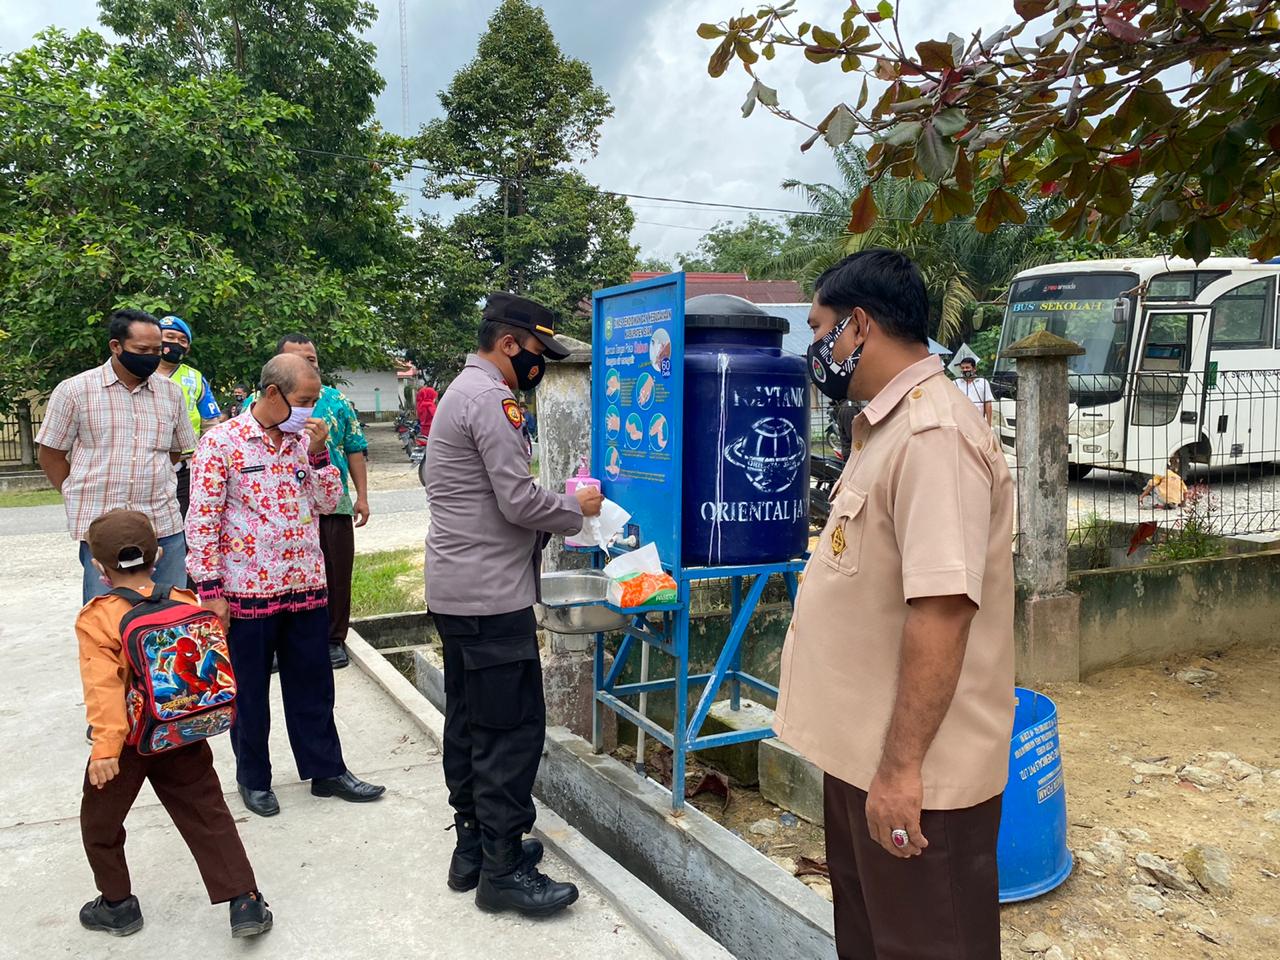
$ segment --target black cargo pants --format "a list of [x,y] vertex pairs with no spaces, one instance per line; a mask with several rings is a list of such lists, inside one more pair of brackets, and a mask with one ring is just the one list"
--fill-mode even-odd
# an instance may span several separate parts
[[485,835],[493,840],[516,839],[531,829],[535,819],[532,790],[543,748],[546,717],[534,614],[531,607],[511,613],[486,616],[433,615],[443,643],[445,693],[446,697],[443,768],[452,806],[460,814],[477,821]]

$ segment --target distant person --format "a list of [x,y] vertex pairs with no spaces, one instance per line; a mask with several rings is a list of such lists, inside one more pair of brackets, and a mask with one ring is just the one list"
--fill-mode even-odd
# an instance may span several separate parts
[[[132,667],[122,642],[121,621],[134,607],[121,596],[98,596],[85,605],[76,622],[86,712],[92,731],[92,750],[84,778],[80,822],[84,848],[101,896],[83,906],[79,920],[86,929],[123,936],[138,932],[144,921],[125,858],[125,821],[144,781],[149,782],[196,860],[211,903],[230,903],[231,932],[234,937],[256,936],[270,929],[274,920],[259,890],[232,816],[224,800],[210,745],[204,740],[145,756],[125,741],[130,730],[126,704]],[[138,511],[112,510],[92,521],[86,534],[92,565],[113,587],[150,597],[156,588],[155,571],[163,552],[148,517]],[[173,587],[169,598],[188,604],[198,604],[195,594]],[[151,882],[163,885],[171,895],[172,863]]]
[[1140,507],[1149,499],[1154,501],[1154,506],[1158,509],[1170,510],[1180,508],[1187,498],[1187,486],[1180,474],[1180,457],[1176,454],[1168,460],[1167,470],[1163,475],[1151,477],[1137,500]]
[[841,459],[847,461],[851,451],[853,427],[853,422],[861,406],[850,400],[846,400],[835,405],[833,413],[841,446],[840,451]]
[[961,378],[955,383],[983,416],[988,425],[992,425],[994,396],[988,380],[977,376],[977,362],[969,356],[960,361]]
[[435,388],[425,385],[418,390],[416,397],[416,411],[419,427],[419,432],[424,436],[429,436],[432,424],[437,410],[438,394]]
[[105,363],[61,382],[52,392],[38,437],[40,466],[54,488],[62,492],[71,538],[79,542],[83,572],[82,599],[84,603],[110,589],[94,566],[85,538],[90,522],[110,510],[124,508],[142,511],[152,523],[163,551],[156,574],[158,580],[172,584],[185,584],[185,543],[173,464],[197,444],[181,388],[169,379],[154,376],[162,360],[163,339],[159,321],[146,311],[122,308],[109,315],[108,330],[110,357]]
[[[221,412],[206,378],[195,368],[184,362],[191,348],[193,336],[189,325],[180,317],[169,315],[160,320],[162,339],[161,361],[157,372],[178,384],[183,393],[187,415],[191,423],[197,442],[203,431],[221,421]],[[191,450],[183,451],[183,456],[175,468],[179,508],[184,519],[189,505],[189,461],[194,452],[194,444]]]
[[868,250],[848,256],[819,277],[810,314],[809,376],[829,399],[870,401],[854,421],[852,453],[810,562],[782,656],[775,728],[780,740],[823,769],[826,848],[833,890],[836,951],[841,958],[997,960],[1001,953],[996,850],[1014,714],[1014,579],[1009,537],[1013,524],[1013,483],[995,437],[980,415],[956,391],[927,345],[928,294],[917,266],[898,251]]
[[524,417],[525,425],[524,429],[527,436],[531,443],[538,441],[538,419],[536,414],[525,402],[521,402],[520,407],[522,413]]
[[224,413],[223,418],[224,421],[240,415],[243,410],[244,404],[250,392],[248,388],[245,384],[236,384],[232,390],[232,399]]
[[[369,519],[367,458],[368,444],[354,405],[337,387],[324,385],[315,407],[314,417],[324,421],[328,429],[327,443],[330,462],[340,471],[341,495],[335,508],[321,512],[319,531],[328,587],[329,633],[329,649],[331,664],[336,670],[348,666],[349,658],[344,645],[349,629],[351,614],[351,596],[355,549],[354,529],[365,526]],[[303,334],[291,333],[282,337],[277,346],[277,355],[293,354],[302,357],[319,374],[318,354],[314,342]],[[350,492],[352,485],[355,489],[354,501]]]
[[240,795],[249,811],[264,817],[278,814],[268,744],[272,656],[277,654],[286,725],[300,778],[311,781],[312,795],[362,802],[378,799],[386,788],[362,782],[347,769],[334,719],[334,677],[328,654],[329,617],[324,558],[320,548],[320,514],[334,511],[343,493],[340,472],[330,459],[325,421],[312,415],[323,388],[317,370],[304,358],[288,354],[275,356],[263,369],[257,398],[244,414],[207,432],[192,463],[192,502],[187,521],[188,571],[205,606],[215,612],[228,627],[228,642],[238,686],[237,717],[231,733]]

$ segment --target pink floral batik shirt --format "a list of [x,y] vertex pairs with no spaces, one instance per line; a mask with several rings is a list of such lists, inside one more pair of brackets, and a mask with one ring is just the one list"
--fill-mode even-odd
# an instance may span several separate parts
[[319,538],[319,514],[333,512],[343,492],[339,469],[331,464],[327,451],[316,457],[308,455],[306,435],[283,434],[278,449],[249,410],[209,431],[200,440],[191,467],[190,505],[186,521],[187,569],[202,599],[225,597],[235,618],[263,618],[279,612],[315,609],[327,605],[326,573]]

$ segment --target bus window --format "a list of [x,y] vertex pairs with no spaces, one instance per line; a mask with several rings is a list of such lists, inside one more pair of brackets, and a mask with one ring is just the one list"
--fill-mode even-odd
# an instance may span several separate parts
[[1144,371],[1188,371],[1190,367],[1190,353],[1192,313],[1154,313],[1149,314],[1147,335],[1140,361],[1140,369]]
[[1255,349],[1270,348],[1272,341],[1273,307],[1275,299],[1273,279],[1264,277],[1231,290],[1219,297],[1214,303],[1213,336],[1212,349]]
[[1150,311],[1147,315],[1147,329],[1139,359],[1139,371],[1133,382],[1131,424],[1135,426],[1165,426],[1172,423],[1180,413],[1191,367],[1193,322],[1204,313]]
[[1145,299],[1149,301],[1177,301],[1181,302],[1194,301],[1207,286],[1218,279],[1229,275],[1229,271],[1183,271],[1163,274],[1153,277],[1148,281]]

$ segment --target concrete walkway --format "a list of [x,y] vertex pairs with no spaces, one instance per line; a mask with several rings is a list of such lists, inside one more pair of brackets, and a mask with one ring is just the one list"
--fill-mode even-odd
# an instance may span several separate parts
[[[138,935],[121,940],[82,931],[75,916],[81,904],[96,894],[80,843],[77,814],[85,759],[84,716],[72,624],[79,605],[80,568],[66,532],[28,532],[42,519],[8,508],[0,511],[0,658],[6,689],[0,704],[0,752],[6,767],[0,786],[0,876],[10,919],[0,937],[0,958],[179,958],[270,957],[275,960],[371,957],[386,960],[405,958],[580,958],[587,955],[642,960],[659,955],[597,891],[549,855],[547,872],[583,884],[583,897],[569,912],[541,921],[480,913],[467,896],[450,893],[443,881],[453,837],[439,757],[419,729],[356,666],[337,673],[338,723],[348,764],[356,773],[389,786],[384,800],[364,807],[314,798],[296,778],[276,694],[273,754],[281,815],[268,821],[246,814],[234,792],[234,769],[227,737],[214,740],[219,771],[261,886],[276,917],[276,928],[257,942],[230,939],[225,906],[210,907],[191,857],[148,786],[129,818],[129,861],[147,924]],[[361,550],[420,544],[426,511],[398,515],[388,510],[379,526],[357,534]]]

